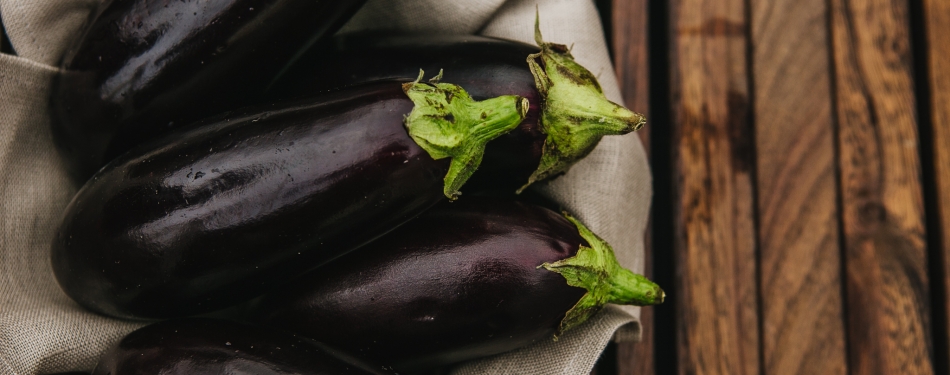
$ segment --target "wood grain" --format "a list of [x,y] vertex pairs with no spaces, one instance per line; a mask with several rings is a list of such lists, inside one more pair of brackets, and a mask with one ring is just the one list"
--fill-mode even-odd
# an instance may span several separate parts
[[763,361],[764,374],[772,375],[803,374],[846,374],[847,361],[844,317],[842,312],[841,277],[834,142],[826,4],[824,0],[753,0],[751,4],[753,53],[754,113],[756,144],[758,220]]
[[[612,11],[614,65],[624,98],[625,106],[644,115],[648,120],[646,125],[637,132],[649,156],[650,146],[650,131],[651,124],[649,110],[649,76],[647,0],[613,0]],[[652,375],[656,373],[654,362],[654,309],[650,307],[641,308],[640,322],[643,329],[640,343],[617,343],[617,367],[618,375]],[[644,275],[652,279],[652,249],[650,237],[652,230],[652,224],[648,224],[645,240],[644,265]]]
[[[950,45],[947,38],[950,34],[950,2],[943,0],[924,0],[923,5],[928,53],[928,73],[931,92],[930,114],[921,114],[921,116],[930,116],[935,175],[937,206],[932,208],[937,210],[942,244],[931,244],[935,251],[942,251],[943,280],[937,280],[933,282],[944,282],[944,291],[950,291]],[[950,336],[950,332],[934,332],[935,337],[941,337],[945,340]],[[950,314],[950,299],[944,301],[944,313]],[[950,358],[950,352],[934,353],[934,355]],[[942,317],[950,323],[950,315]]]
[[678,196],[674,211],[677,284],[671,298],[676,298],[677,314],[678,370],[680,374],[756,374],[760,369],[755,241],[751,144],[747,58],[746,9],[742,0],[674,0],[670,6],[671,64],[671,103],[675,165],[674,184]]
[[643,115],[647,118],[647,123],[637,133],[649,153],[650,144],[649,139],[651,123],[648,111],[650,106],[649,93],[650,74],[649,65],[647,7],[649,0],[613,0],[613,38],[614,64],[619,84],[624,97],[625,105],[632,110]]
[[842,220],[845,250],[846,288],[850,371],[855,374],[933,374],[930,337],[929,286],[919,157],[910,43],[908,6],[905,0],[832,0],[832,28],[837,114]]

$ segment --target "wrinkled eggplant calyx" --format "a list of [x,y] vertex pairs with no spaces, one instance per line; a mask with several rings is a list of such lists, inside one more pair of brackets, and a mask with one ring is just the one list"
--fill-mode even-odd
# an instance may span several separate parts
[[665,292],[656,284],[644,277],[622,267],[618,262],[610,245],[597,236],[576,219],[564,212],[564,216],[578,228],[579,234],[592,246],[588,247],[581,245],[575,256],[552,263],[545,263],[538,267],[561,274],[567,281],[568,285],[583,288],[588,291],[566,314],[558,328],[555,339],[564,332],[584,322],[596,313],[607,303],[643,306],[661,304],[665,298]]
[[535,39],[542,52],[529,55],[527,61],[542,99],[541,108],[541,128],[546,137],[539,166],[529,178],[528,182],[519,189],[519,193],[533,183],[566,172],[572,164],[589,154],[603,136],[625,134],[639,129],[646,123],[643,116],[608,100],[605,96],[595,76],[587,69],[575,62],[567,45],[543,42],[538,22],[536,17],[535,28]]
[[467,92],[459,86],[452,84],[439,82],[442,72],[427,83],[421,82],[424,72],[420,70],[418,80],[403,84],[404,93],[415,103],[413,109],[406,118],[405,125],[412,139],[434,159],[452,158],[449,170],[444,179],[444,195],[453,201],[461,194],[460,189],[476,170],[480,164],[484,154],[486,143],[514,129],[522,122],[530,106],[526,98],[514,95],[501,96],[481,101],[474,101]]

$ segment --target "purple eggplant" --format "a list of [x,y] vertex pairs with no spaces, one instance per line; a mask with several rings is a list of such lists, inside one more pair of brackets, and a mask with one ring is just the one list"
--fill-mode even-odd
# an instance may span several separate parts
[[477,100],[510,94],[526,97],[531,105],[523,124],[489,144],[481,167],[468,184],[470,189],[512,193],[523,186],[539,164],[546,135],[540,127],[541,98],[526,60],[528,56],[540,52],[538,47],[518,42],[470,35],[398,35],[373,33],[337,37],[331,45],[311,49],[298,60],[268,90],[267,96],[278,98],[306,97],[318,92],[380,80],[409,81],[416,79],[419,69],[435,72],[444,69],[445,80],[462,86]]
[[218,375],[222,374],[263,375],[303,374],[312,375],[378,375],[394,373],[314,341],[291,334],[251,325],[222,320],[203,318],[191,318],[166,321],[149,325],[127,335],[102,356],[92,375]]
[[471,197],[454,202],[442,204],[358,251],[276,289],[257,303],[255,315],[267,325],[301,334],[404,371],[422,370],[507,351],[541,340],[549,340],[585,321],[607,303],[646,305],[661,303],[665,295],[656,284],[619,266],[610,247],[575,219],[538,206],[497,198]]
[[264,89],[292,59],[310,45],[332,35],[366,0],[132,0],[120,1],[105,1],[87,23],[83,32],[61,61],[64,73],[55,79],[51,99],[53,137],[73,176],[84,180],[107,162],[106,149],[117,132],[133,132],[152,137],[172,127],[185,124],[222,111],[232,109],[261,94]]
[[[267,96],[274,98],[306,97],[333,89],[379,80],[412,81],[416,78],[420,69],[430,72],[445,71],[445,80],[463,87],[477,100],[506,95],[517,95],[527,98],[531,105],[523,123],[516,129],[489,144],[480,172],[475,174],[469,186],[473,189],[509,192],[522,189],[535,182],[563,173],[575,162],[588,154],[604,135],[625,134],[640,128],[645,122],[643,117],[606,99],[595,77],[586,69],[575,62],[566,46],[543,42],[539,30],[535,35],[539,47],[511,41],[474,36],[388,36],[372,35],[340,37],[333,46],[317,45],[295,63],[268,89]],[[116,139],[116,151],[142,141],[145,134],[128,133]]]
[[456,196],[460,187],[477,166],[485,143],[520,124],[527,106],[526,99],[508,95],[475,103],[460,87],[445,83],[406,83],[380,82],[303,100],[270,105],[236,112],[133,150],[104,167],[77,194],[69,205],[52,245],[52,267],[62,290],[83,306],[106,315],[131,318],[162,318],[184,316],[220,309],[257,296],[271,287],[339,256],[386,233],[446,198]]

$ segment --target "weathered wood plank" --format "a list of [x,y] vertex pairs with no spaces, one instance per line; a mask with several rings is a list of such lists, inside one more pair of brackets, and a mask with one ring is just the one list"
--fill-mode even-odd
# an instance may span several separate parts
[[[942,244],[931,244],[932,251],[942,251],[943,280],[934,280],[934,282],[944,282],[944,291],[950,291],[950,44],[947,39],[950,34],[950,2],[943,0],[923,0],[923,7],[928,53],[928,72],[931,95],[930,114],[921,114],[921,116],[930,115],[933,155],[934,174],[937,207],[927,208],[937,210]],[[934,332],[934,337],[940,337],[945,341],[950,335],[950,331]],[[944,304],[944,314],[950,314],[950,300],[934,302]],[[950,358],[950,353],[944,352],[933,355]],[[950,315],[945,315],[943,320],[950,323]]]
[[[647,117],[648,122],[638,133],[648,153],[650,144],[649,83],[648,36],[647,0],[613,0],[612,13],[614,64],[626,106]],[[652,375],[656,373],[654,365],[654,308],[642,308],[640,319],[643,328],[641,342],[637,343],[617,343],[618,375]],[[652,279],[652,250],[650,236],[652,225],[648,225],[645,241],[644,275]]]
[[671,100],[675,169],[674,174],[677,199],[674,211],[677,285],[671,297],[676,299],[677,313],[678,369],[680,374],[754,374],[760,371],[760,355],[757,307],[756,265],[751,143],[747,58],[747,29],[744,0],[676,0],[671,2],[670,14],[671,56]]
[[833,124],[830,79],[831,69],[828,57],[827,6],[825,0],[752,0],[751,5],[753,55],[754,117],[756,144],[758,219],[763,360],[764,373],[770,375],[803,374],[845,374],[847,369],[844,316],[842,310],[841,273]]
[[647,10],[648,0],[613,0],[613,39],[614,61],[615,68],[626,106],[647,117],[647,124],[637,132],[649,153],[649,137],[651,125],[649,113],[650,102],[649,97],[650,70],[648,56],[648,25]]
[[846,291],[850,371],[855,374],[933,374],[930,342],[929,287],[919,156],[910,42],[908,5],[906,0],[832,0],[832,28],[837,114],[842,220],[845,250]]

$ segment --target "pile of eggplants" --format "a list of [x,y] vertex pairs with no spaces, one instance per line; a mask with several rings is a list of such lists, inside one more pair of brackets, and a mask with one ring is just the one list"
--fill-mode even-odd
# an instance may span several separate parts
[[[536,46],[479,36],[361,36],[327,39],[363,1],[237,0],[218,2],[134,0],[104,2],[65,58],[50,99],[54,140],[75,178],[85,182],[68,206],[50,247],[53,271],[64,292],[86,309],[116,318],[162,320],[129,335],[104,354],[95,373],[220,373],[235,370],[254,373],[366,374],[425,371],[551,339],[587,320],[607,303],[649,305],[662,302],[665,294],[656,284],[619,266],[609,245],[572,217],[518,200],[515,195],[536,182],[556,177],[589,153],[603,136],[629,133],[643,125],[643,117],[606,99],[592,73],[574,61],[567,46],[544,42],[536,24]],[[237,322],[187,317],[243,306]]]
[[474,197],[453,203],[444,202],[386,236],[324,268],[317,269],[269,293],[255,305],[256,317],[264,324],[307,336],[405,371],[424,370],[509,351],[540,340],[549,339],[585,321],[606,303],[648,305],[662,302],[664,293],[656,284],[619,266],[609,245],[575,219],[535,205],[494,197]]

